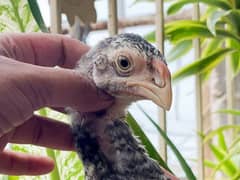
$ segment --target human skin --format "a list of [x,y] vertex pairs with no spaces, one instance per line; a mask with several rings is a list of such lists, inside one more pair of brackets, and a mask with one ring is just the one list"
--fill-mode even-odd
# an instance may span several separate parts
[[[74,150],[70,125],[51,119],[33,115],[34,111],[42,107],[53,107],[56,109],[64,107],[73,107],[83,112],[88,112],[100,110],[108,107],[114,102],[111,97],[96,89],[95,86],[84,77],[72,69],[83,54],[89,50],[89,47],[76,40],[68,38],[62,35],[57,35],[36,33],[30,34],[8,34],[0,35],[0,174],[17,175],[39,175],[49,173],[54,167],[54,163],[49,157],[36,156],[9,151],[4,149],[7,143],[30,144],[62,150]],[[163,169],[173,180],[178,179]],[[52,68],[59,65],[62,68]]]
[[[4,149],[7,143],[31,144],[58,149],[67,150],[73,150],[71,131],[69,125],[63,123],[56,120],[33,115],[34,111],[46,106],[58,108],[67,107],[73,107],[83,112],[95,111],[106,108],[112,104],[112,98],[96,89],[94,85],[84,77],[72,69],[83,54],[88,51],[89,47],[76,40],[60,35],[54,35],[38,33],[32,34],[4,34],[0,36],[0,163],[0,174],[19,175],[36,175],[48,173],[53,169],[54,163],[50,158],[18,153]],[[61,68],[52,68],[58,66]]]

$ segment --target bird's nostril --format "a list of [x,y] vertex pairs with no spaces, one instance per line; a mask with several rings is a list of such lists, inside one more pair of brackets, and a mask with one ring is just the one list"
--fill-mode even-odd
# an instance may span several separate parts
[[154,79],[154,76],[151,80],[153,83],[161,88],[163,88],[165,85],[165,81],[160,79],[161,78],[155,77]]

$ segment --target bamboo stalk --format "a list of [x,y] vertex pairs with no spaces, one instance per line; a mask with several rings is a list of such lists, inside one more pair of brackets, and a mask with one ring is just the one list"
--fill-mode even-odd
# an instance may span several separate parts
[[[231,66],[232,56],[230,55],[231,56],[227,56],[225,61],[226,67],[226,103],[227,109],[234,109],[235,107],[235,101],[234,97],[235,91],[234,93],[235,85],[234,78],[234,74],[233,70]],[[230,114],[228,114],[227,117],[227,124],[230,125],[235,125],[236,123],[236,117]],[[228,137],[228,141],[231,142],[233,141],[234,137],[234,135],[235,131],[231,130],[233,131],[229,131]],[[231,47],[231,43],[230,40],[226,40],[226,47]],[[231,32],[233,32],[235,30],[230,27],[231,26],[226,26],[227,29]]]
[[[227,105],[227,109],[234,109],[234,84],[233,71],[231,65],[231,59],[232,58],[228,57],[226,59],[226,93]],[[233,115],[229,114],[227,117],[228,124],[230,125],[234,125],[235,123],[235,119]]]
[[118,32],[118,25],[117,10],[117,0],[108,0],[108,7],[109,5],[108,10],[109,10],[108,19],[109,17],[108,22],[108,29],[109,33],[111,36],[117,34]]
[[50,0],[50,6],[51,22],[51,28],[50,28],[52,33],[61,33],[61,9],[60,0]]
[[[155,18],[156,28],[156,42],[158,47],[163,55],[164,55],[164,4],[163,0],[157,0],[155,1],[156,5],[156,14]],[[167,131],[166,122],[166,112],[162,109],[159,108],[159,122],[160,126],[165,132]],[[164,161],[167,161],[167,146],[165,141],[161,136],[160,139],[160,154]]]
[[[202,101],[201,97],[202,91],[201,93],[202,88],[201,83],[201,79],[199,75],[196,75],[195,80],[196,98],[196,108],[197,108],[196,112],[197,120],[197,131],[199,132],[203,132],[203,128],[202,107]],[[204,148],[202,140],[200,136],[199,135],[197,139],[198,151],[198,178],[199,180],[203,180],[204,178]],[[199,59],[200,58],[201,50],[200,39],[196,39],[192,42],[194,43],[194,47],[195,59]],[[200,18],[200,10],[199,3],[195,3],[194,6],[193,19],[195,20],[199,20]]]

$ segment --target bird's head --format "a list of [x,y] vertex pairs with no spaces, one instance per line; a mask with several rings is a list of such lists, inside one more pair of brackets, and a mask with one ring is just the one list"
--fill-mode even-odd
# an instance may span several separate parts
[[[171,82],[171,77],[165,61],[159,50],[138,35],[132,34],[122,34],[107,38],[106,38],[88,52],[85,56],[83,61],[81,60],[78,68],[87,74],[93,80],[97,87],[103,90],[113,96],[117,99],[131,103],[133,101],[143,99],[147,99],[151,100],[158,105],[167,110],[170,109],[172,99]],[[88,64],[84,68],[81,63]]]

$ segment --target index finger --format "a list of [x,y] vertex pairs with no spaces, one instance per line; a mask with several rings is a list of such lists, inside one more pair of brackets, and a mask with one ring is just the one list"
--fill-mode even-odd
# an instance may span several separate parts
[[9,33],[7,34],[2,34],[0,37],[0,55],[6,56],[13,59],[27,63],[43,66],[55,66],[57,65],[66,68],[73,68],[82,55],[86,53],[89,49],[89,47],[82,43],[77,40],[61,35],[42,33],[30,33],[26,34],[20,33]]
[[25,154],[16,152],[6,151],[2,151],[4,152],[0,152],[0,157],[1,161],[0,166],[0,174],[17,175],[38,175],[45,174],[49,172],[54,168],[54,161],[46,157],[42,157]]
[[15,129],[9,136],[9,137],[8,141],[12,143],[23,144],[31,144],[46,147],[57,149],[66,150],[74,150],[73,140],[72,135],[71,129],[69,125],[65,123],[47,118],[34,115],[30,120]]

